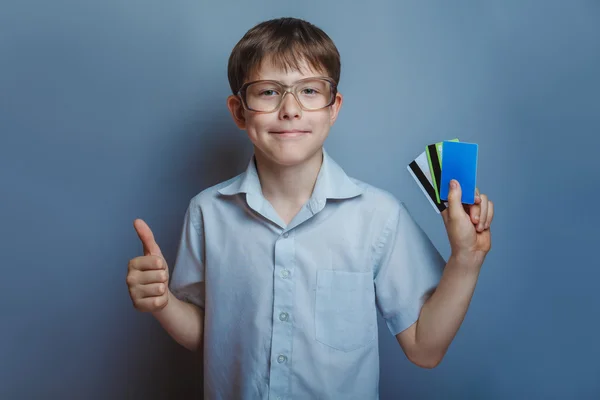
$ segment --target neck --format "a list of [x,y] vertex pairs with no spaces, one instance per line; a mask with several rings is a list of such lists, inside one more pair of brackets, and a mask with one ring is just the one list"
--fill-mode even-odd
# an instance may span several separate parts
[[297,165],[289,166],[283,166],[277,165],[258,152],[255,152],[256,156],[256,165],[264,197],[272,203],[286,203],[292,205],[301,206],[311,197],[323,159],[323,154],[322,149],[305,162]]

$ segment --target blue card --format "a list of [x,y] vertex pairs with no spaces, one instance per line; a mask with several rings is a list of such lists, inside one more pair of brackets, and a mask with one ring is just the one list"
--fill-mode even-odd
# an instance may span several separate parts
[[447,201],[449,189],[449,184],[452,179],[457,180],[461,186],[462,194],[461,202],[464,204],[474,204],[475,198],[478,152],[478,145],[474,143],[443,141],[443,150],[440,192],[440,199]]

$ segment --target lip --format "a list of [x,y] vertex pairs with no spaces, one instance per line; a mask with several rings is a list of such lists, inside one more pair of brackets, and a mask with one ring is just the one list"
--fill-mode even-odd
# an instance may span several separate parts
[[279,137],[296,137],[305,135],[310,133],[310,131],[306,130],[302,130],[295,129],[291,130],[284,130],[270,131],[270,133],[275,135]]

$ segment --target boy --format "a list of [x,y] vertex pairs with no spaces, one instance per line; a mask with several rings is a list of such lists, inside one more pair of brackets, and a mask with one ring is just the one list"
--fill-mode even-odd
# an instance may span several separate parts
[[445,262],[402,203],[387,192],[347,176],[322,147],[344,101],[337,89],[340,73],[339,53],[331,40],[320,28],[299,19],[285,18],[263,22],[247,32],[233,50],[229,60],[228,75],[233,94],[226,101],[236,125],[246,132],[254,147],[254,154],[245,173],[201,192],[191,200],[185,215],[181,240],[169,287],[169,270],[149,227],[141,219],[133,222],[144,248],[144,255],[130,260],[127,284],[136,310],[151,312],[173,339],[190,350],[203,350],[205,398],[210,399],[378,399],[379,370],[376,312],[380,312],[409,360],[424,368],[434,368],[442,359],[466,313],[483,261],[490,248],[490,225],[493,215],[493,203],[478,193],[475,205],[467,209],[462,206],[460,188],[454,181],[443,217],[453,254]]

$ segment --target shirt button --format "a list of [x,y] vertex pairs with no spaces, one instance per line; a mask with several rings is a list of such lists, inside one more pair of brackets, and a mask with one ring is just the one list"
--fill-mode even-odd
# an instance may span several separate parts
[[287,321],[288,319],[288,315],[289,317],[288,313],[284,312],[281,312],[279,316],[279,319],[282,321]]
[[281,273],[281,277],[285,279],[288,278],[290,274],[289,270],[285,269],[283,269]]
[[284,363],[287,359],[287,357],[283,355],[279,355],[277,359],[278,363]]
[[285,232],[283,235],[284,238],[288,238],[289,234],[288,232]]

